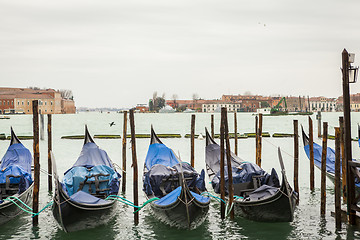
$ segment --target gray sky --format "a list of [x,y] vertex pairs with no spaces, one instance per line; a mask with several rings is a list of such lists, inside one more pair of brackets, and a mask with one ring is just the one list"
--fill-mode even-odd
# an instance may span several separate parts
[[[38,86],[59,89],[72,89],[77,106],[102,107],[128,107],[147,102],[154,92],[165,93],[168,100],[176,93],[180,99],[191,99],[194,93],[205,99],[220,98],[222,94],[242,94],[248,90],[253,94],[272,95],[277,94],[337,97],[342,94],[341,77],[341,53],[344,48],[356,54],[355,64],[360,65],[360,1],[308,0],[273,0],[235,0],[231,1],[193,0],[134,0],[128,1],[110,0],[106,1],[72,0],[50,1],[40,0],[8,1],[0,0],[0,72],[1,86],[14,87]],[[352,92],[360,92],[360,83],[350,85]]]

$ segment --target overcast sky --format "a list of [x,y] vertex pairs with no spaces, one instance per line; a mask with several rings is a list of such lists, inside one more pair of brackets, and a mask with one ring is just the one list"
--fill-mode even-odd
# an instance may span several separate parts
[[[194,93],[205,99],[220,98],[222,94],[243,94],[247,92],[264,95],[302,95],[336,97],[342,94],[341,75],[341,53],[344,48],[356,54],[355,64],[360,65],[360,1],[308,0],[246,0],[223,1],[201,0],[133,0],[129,1],[109,0],[105,1],[75,0],[50,1],[40,0],[8,1],[0,0],[0,86],[11,87],[23,87],[34,86],[58,89],[72,89],[77,106],[102,107],[130,107],[140,103],[147,103],[155,90],[170,100],[175,93],[181,99],[191,99]],[[351,85],[351,92],[360,92],[360,83]]]

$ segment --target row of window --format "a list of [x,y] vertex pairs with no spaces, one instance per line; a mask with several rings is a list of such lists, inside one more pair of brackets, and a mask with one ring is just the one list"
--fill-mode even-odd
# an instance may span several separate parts
[[[5,104],[9,105],[12,104],[10,105],[14,105],[14,102],[12,101],[8,101],[10,100],[6,101],[6,100],[1,101],[0,99],[0,105],[7,105]],[[39,105],[47,105],[47,101],[44,101],[44,102],[40,100],[39,103]],[[17,101],[17,105],[20,106],[20,101]],[[30,105],[30,101],[27,101],[27,105],[29,106]],[[53,101],[50,101],[50,105],[52,106],[53,105]],[[24,101],[21,101],[21,105],[24,105]]]
[[[5,101],[0,101],[0,105],[6,105],[7,102],[7,105],[10,105],[10,101],[7,101],[3,100]],[[11,105],[13,105],[13,101],[11,101]]]

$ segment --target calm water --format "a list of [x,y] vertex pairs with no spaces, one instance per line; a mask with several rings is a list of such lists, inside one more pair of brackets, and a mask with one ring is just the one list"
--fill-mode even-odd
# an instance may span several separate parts
[[[216,201],[212,202],[207,219],[204,224],[195,230],[180,230],[163,225],[151,216],[149,209],[145,208],[140,213],[140,223],[137,227],[133,225],[133,208],[119,204],[108,225],[89,230],[72,233],[66,233],[59,229],[52,215],[50,208],[40,214],[38,227],[32,227],[31,217],[25,213],[16,219],[0,227],[0,239],[131,239],[304,239],[353,239],[360,238],[360,231],[343,224],[343,230],[335,234],[335,220],[329,215],[334,209],[334,196],[333,185],[327,178],[327,198],[326,215],[324,219],[320,218],[320,171],[315,169],[316,190],[312,194],[309,190],[309,162],[303,150],[302,140],[300,142],[300,167],[299,171],[300,191],[300,204],[295,211],[295,220],[291,223],[260,223],[238,218],[234,221],[226,220],[220,221],[219,205]],[[73,115],[53,115],[53,149],[60,177],[72,165],[79,155],[83,144],[83,140],[65,140],[60,137],[66,135],[84,134],[84,124],[87,124],[92,135],[99,134],[122,134],[123,115],[116,113],[82,113]],[[190,132],[191,114],[176,114],[135,114],[136,133],[149,133],[152,123],[157,133],[179,133],[183,135]],[[293,185],[293,138],[263,138],[262,165],[267,172],[274,168],[280,173],[280,167],[277,155],[277,146],[281,147],[289,182]],[[289,133],[293,133],[293,119],[297,119],[308,130],[308,116],[282,116],[280,117],[263,117],[263,131]],[[0,132],[9,135],[11,125],[18,135],[32,135],[32,116],[11,116],[11,120],[0,120]],[[122,139],[105,140],[95,139],[98,145],[106,151],[113,161],[121,165],[121,159]],[[163,139],[164,143],[180,155],[183,161],[190,161],[190,139],[181,138],[179,139]],[[254,162],[255,156],[255,141],[252,137],[248,139],[239,139],[239,156],[246,160]],[[239,133],[254,132],[254,115],[246,113],[237,114]],[[199,171],[205,167],[205,140],[195,140],[195,168]],[[141,170],[148,149],[149,139],[137,139],[137,154],[139,170]],[[47,190],[47,175],[41,172],[40,201],[40,209],[52,199]],[[210,114],[198,113],[196,117],[196,133],[204,133],[204,127],[210,128]],[[126,198],[132,200],[132,188],[131,149],[128,141],[127,187]],[[338,126],[338,119],[339,113],[323,113],[323,120],[329,122],[329,134],[334,134],[333,127]],[[42,169],[47,169],[47,140],[45,135],[45,140],[40,141],[40,160]],[[360,120],[360,114],[352,113],[352,136],[357,137],[357,124]],[[0,141],[0,156],[4,155],[10,141]],[[360,152],[357,142],[353,142],[353,158],[359,158]],[[220,114],[215,114],[215,132],[219,132]],[[23,141],[24,145],[32,152],[32,140]],[[233,131],[233,115],[229,113],[229,128]],[[145,202],[145,196],[139,191],[139,203]],[[139,171],[139,189],[142,189],[142,172]],[[314,130],[317,137],[317,124],[313,114]],[[334,141],[329,140],[328,145],[334,148]],[[110,128],[109,123],[113,121],[117,124]],[[321,139],[316,139],[316,143],[321,143]],[[206,187],[211,192],[211,184]],[[233,146],[234,140],[229,143]]]

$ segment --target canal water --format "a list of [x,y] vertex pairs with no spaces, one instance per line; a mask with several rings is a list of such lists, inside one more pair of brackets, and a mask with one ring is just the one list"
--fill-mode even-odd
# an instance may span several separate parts
[[[233,221],[220,219],[219,205],[216,201],[212,201],[207,218],[201,226],[194,230],[181,230],[161,224],[152,216],[148,207],[140,211],[140,222],[138,226],[133,226],[133,208],[119,203],[114,216],[110,216],[109,224],[92,229],[71,233],[65,233],[57,225],[49,208],[40,214],[38,227],[32,227],[32,218],[26,213],[0,227],[0,239],[125,239],[356,239],[360,238],[360,231],[343,223],[341,232],[335,232],[335,221],[331,214],[334,209],[334,186],[327,178],[327,201],[325,218],[320,218],[320,171],[315,168],[315,192],[309,192],[309,162],[303,149],[302,139],[300,144],[299,169],[300,203],[295,212],[295,220],[290,223],[263,223],[250,221],[242,218],[237,218]],[[66,135],[79,135],[84,133],[84,127],[86,123],[92,135],[99,134],[122,134],[123,114],[117,113],[80,113],[71,115],[53,115],[53,149],[60,177],[75,162],[82,148],[83,140],[72,140],[60,139]],[[151,123],[157,133],[178,133],[183,136],[190,132],[191,114],[182,113],[154,114],[137,113],[135,117],[136,133],[150,133]],[[277,146],[281,147],[289,182],[293,187],[293,138],[271,138],[263,138],[262,149],[262,167],[269,172],[274,167],[280,176],[280,167],[277,155]],[[263,116],[263,132],[276,133],[293,133],[293,120],[297,119],[308,130],[308,116]],[[0,133],[10,134],[10,125],[18,135],[32,135],[32,115],[22,116],[13,116],[8,120],[0,120]],[[95,139],[96,143],[105,150],[113,161],[121,166],[122,139]],[[171,148],[180,155],[183,161],[190,162],[190,139],[183,138],[163,139],[164,144]],[[239,156],[248,161],[255,162],[255,138],[238,139]],[[139,190],[142,189],[142,169],[149,143],[149,139],[136,139],[139,171]],[[255,116],[250,113],[237,113],[238,132],[254,132]],[[205,166],[205,140],[195,139],[195,168],[200,172]],[[47,189],[47,173],[41,173],[40,198],[40,209],[53,199]],[[205,132],[205,127],[210,128],[211,114],[207,113],[196,113],[196,134]],[[125,197],[132,200],[132,177],[130,140],[128,141],[127,158],[127,187]],[[329,126],[328,134],[334,134],[334,127],[338,126],[338,118],[341,113],[322,113],[323,121],[327,121]],[[46,120],[45,116],[45,140],[40,141],[40,157],[41,169],[47,170],[47,153]],[[357,138],[357,125],[360,121],[360,113],[352,113],[352,136]],[[3,156],[9,145],[9,141],[0,141],[0,155]],[[360,158],[360,150],[357,142],[353,142],[353,158]],[[219,133],[220,114],[215,112],[215,133]],[[23,144],[32,152],[33,140],[22,140]],[[229,130],[233,131],[233,114],[229,114]],[[314,136],[317,136],[317,125],[315,115],[311,115],[314,122]],[[140,204],[146,201],[141,190],[138,195]],[[334,147],[334,140],[328,140],[328,146]],[[209,191],[213,192],[210,184],[207,178],[207,187]],[[315,142],[321,144],[321,140],[316,137]],[[233,150],[234,139],[229,142]],[[116,122],[111,128],[110,122]]]

